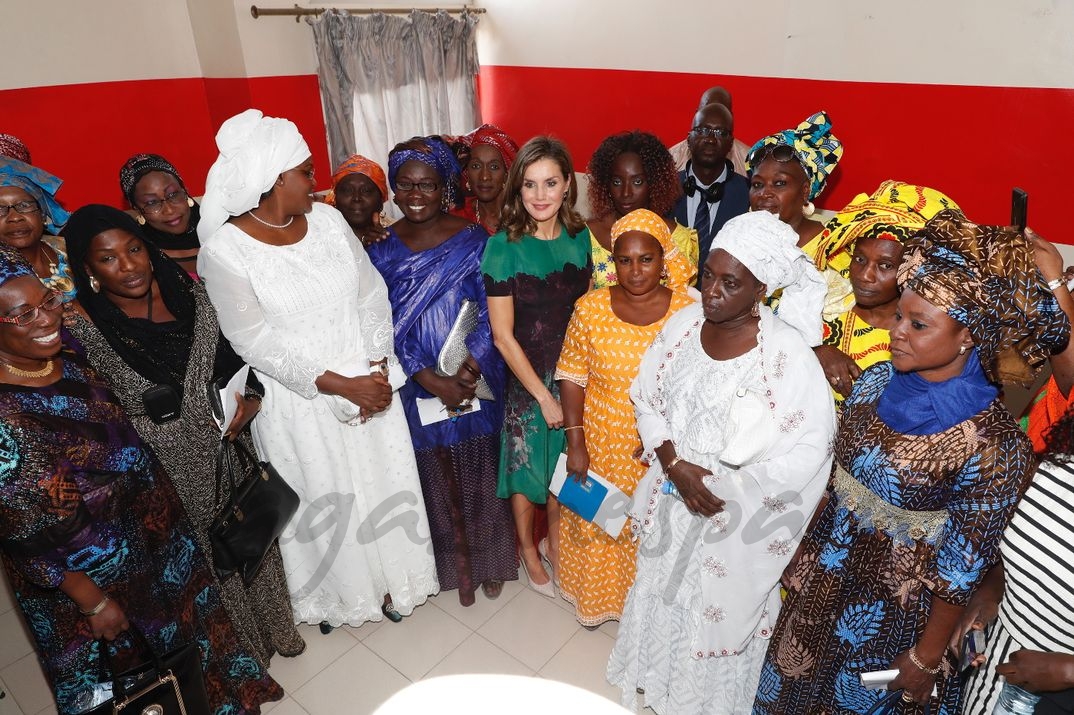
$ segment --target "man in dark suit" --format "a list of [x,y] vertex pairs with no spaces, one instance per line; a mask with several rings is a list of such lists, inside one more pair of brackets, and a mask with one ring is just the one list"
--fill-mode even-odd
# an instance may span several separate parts
[[749,208],[748,183],[744,177],[736,173],[727,155],[733,144],[733,118],[729,109],[720,104],[710,104],[697,111],[688,137],[691,159],[679,176],[684,188],[684,194],[673,209],[674,217],[679,223],[697,229],[699,241],[698,287],[700,287],[702,271],[714,237],[728,219],[746,212]]

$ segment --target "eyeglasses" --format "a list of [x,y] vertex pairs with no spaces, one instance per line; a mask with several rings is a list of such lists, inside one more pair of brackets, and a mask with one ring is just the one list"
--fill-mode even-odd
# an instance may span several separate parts
[[40,211],[40,207],[35,200],[26,200],[17,202],[13,204],[0,204],[0,218],[6,217],[13,208],[18,214],[26,214],[35,213]]
[[396,183],[396,191],[407,192],[416,189],[422,193],[429,194],[434,193],[441,185],[435,182],[413,182],[405,180],[398,180]]
[[721,127],[696,126],[691,129],[691,133],[699,137],[703,137],[726,138],[731,136],[731,130]]
[[180,189],[166,195],[163,200],[155,199],[151,199],[143,203],[140,208],[143,213],[152,214],[158,214],[163,210],[165,203],[174,207],[178,207],[186,204],[189,197],[188,193],[184,189]]
[[48,296],[41,304],[13,317],[0,316],[0,323],[5,323],[14,324],[20,327],[25,327],[34,321],[38,318],[42,309],[49,311],[55,310],[59,308],[63,305],[63,295],[57,291],[49,291]]

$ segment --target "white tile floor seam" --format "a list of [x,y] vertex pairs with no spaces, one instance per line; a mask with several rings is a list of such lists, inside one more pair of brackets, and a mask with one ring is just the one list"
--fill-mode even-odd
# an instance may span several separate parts
[[[573,618],[573,607],[561,599],[552,600],[529,589],[522,573],[519,581],[507,582],[500,598],[490,602],[479,589],[475,605],[465,608],[459,604],[457,591],[446,592],[430,599],[397,625],[386,621],[366,623],[359,628],[342,627],[324,636],[316,626],[302,625],[300,631],[307,642],[307,651],[296,658],[273,657],[269,672],[286,691],[285,699],[262,707],[262,712],[278,715],[326,715],[339,712],[370,713],[396,691],[419,679],[459,673],[500,673],[532,676],[564,681],[617,701],[618,693],[604,680],[604,669],[617,632],[617,623],[608,623],[595,630],[586,630]],[[52,699],[32,649],[32,643],[4,583],[0,589],[0,689],[8,693],[0,702],[0,715],[54,715]]]

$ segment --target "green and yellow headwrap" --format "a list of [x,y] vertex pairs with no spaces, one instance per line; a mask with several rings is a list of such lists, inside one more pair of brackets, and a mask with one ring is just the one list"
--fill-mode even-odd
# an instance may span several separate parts
[[769,156],[774,148],[782,145],[790,147],[795,157],[803,168],[810,183],[809,199],[811,200],[822,192],[827,178],[832,172],[843,154],[843,145],[831,132],[831,122],[825,111],[819,111],[792,129],[785,130],[759,140],[751,149],[745,161],[746,170],[751,172],[758,163]]

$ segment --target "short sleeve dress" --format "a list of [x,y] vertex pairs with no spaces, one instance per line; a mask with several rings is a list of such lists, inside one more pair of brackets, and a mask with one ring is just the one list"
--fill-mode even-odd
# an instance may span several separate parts
[[[511,296],[514,302],[514,335],[534,370],[557,399],[559,395],[554,373],[575,301],[588,291],[592,272],[589,230],[585,229],[572,237],[564,227],[555,239],[546,241],[526,234],[517,241],[509,241],[506,232],[497,233],[489,239],[481,264],[488,298]],[[531,502],[542,504],[547,501],[547,489],[556,463],[565,446],[563,430],[549,430],[538,404],[513,374],[509,374],[505,394],[505,415],[502,435],[497,495],[504,499],[515,493],[524,494]]]

